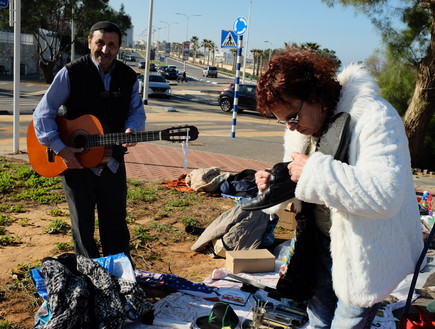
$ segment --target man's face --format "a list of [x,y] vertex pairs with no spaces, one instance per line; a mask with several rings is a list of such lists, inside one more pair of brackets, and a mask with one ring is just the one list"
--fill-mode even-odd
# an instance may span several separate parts
[[103,71],[106,72],[108,71],[119,50],[119,35],[115,32],[94,31],[92,38],[88,37],[88,47],[90,50],[93,57]]

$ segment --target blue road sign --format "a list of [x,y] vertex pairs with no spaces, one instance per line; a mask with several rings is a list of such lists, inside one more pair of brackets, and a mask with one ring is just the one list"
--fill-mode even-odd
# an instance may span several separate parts
[[10,1],[6,0],[0,0],[0,8],[7,8],[8,6],[8,2]]
[[237,44],[238,38],[234,31],[232,31],[222,30],[221,39],[221,48],[237,48]]
[[238,35],[242,35],[246,32],[247,28],[247,20],[243,17],[238,17],[235,21],[233,25],[233,28],[234,32]]

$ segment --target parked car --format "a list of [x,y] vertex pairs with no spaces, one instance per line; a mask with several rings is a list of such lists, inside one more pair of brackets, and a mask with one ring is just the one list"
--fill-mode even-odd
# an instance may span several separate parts
[[[239,84],[238,99],[238,104],[237,111],[241,112],[244,110],[249,110],[256,111],[256,98],[255,94],[256,88],[256,84]],[[233,83],[230,83],[228,87],[222,90],[218,98],[218,102],[220,106],[222,111],[227,112],[232,111],[233,107],[234,99],[234,89],[235,87]]]
[[178,77],[178,73],[176,69],[167,67],[169,68],[167,68],[165,69],[162,74],[163,77],[168,80],[176,80]]
[[149,65],[150,69],[149,70],[153,72],[156,72],[157,71],[155,63],[150,63]]
[[218,71],[216,66],[208,66],[203,69],[203,77],[213,77],[217,78],[217,73]]
[[168,69],[175,69],[177,73],[177,75],[180,75],[180,73],[177,67],[175,66],[177,65],[168,65]]
[[167,66],[165,65],[160,65],[157,70],[157,73],[163,75],[163,72],[166,70]]
[[136,57],[134,56],[129,55],[125,55],[124,59],[127,61],[136,61]]
[[[171,88],[164,77],[162,75],[158,74],[150,74],[149,76],[148,93],[149,96],[158,96],[165,97],[167,98],[171,96]],[[142,74],[138,75],[139,87],[139,91],[142,96],[143,92],[143,84],[144,76],[145,75]]]
[[143,69],[145,68],[146,62],[147,61],[140,61],[138,64],[138,68]]

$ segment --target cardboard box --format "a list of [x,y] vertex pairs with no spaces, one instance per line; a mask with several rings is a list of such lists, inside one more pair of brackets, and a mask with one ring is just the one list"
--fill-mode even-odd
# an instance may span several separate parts
[[279,218],[277,225],[283,228],[291,230],[295,230],[296,226],[295,213],[290,211],[286,209],[282,209],[275,213]]
[[226,251],[226,267],[231,273],[235,274],[243,272],[247,273],[270,272],[275,270],[275,256],[266,249],[254,249],[250,250],[242,250]]

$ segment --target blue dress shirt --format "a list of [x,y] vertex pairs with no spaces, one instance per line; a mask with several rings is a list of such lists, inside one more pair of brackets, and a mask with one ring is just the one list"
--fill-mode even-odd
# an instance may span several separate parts
[[[33,114],[33,119],[36,135],[40,143],[52,149],[57,154],[66,146],[60,138],[58,131],[58,127],[55,120],[60,108],[66,101],[70,94],[70,82],[67,68],[63,67],[56,75],[52,83],[38,105]],[[131,96],[129,113],[125,125],[125,129],[129,128],[135,131],[144,131],[146,117],[143,103],[138,91],[139,87],[138,81],[136,81],[133,87]],[[116,60],[110,70],[106,73],[101,69],[92,57],[91,57],[94,64],[97,68],[107,92],[109,90],[112,72],[116,64]],[[118,170],[119,163],[112,157],[107,164],[110,169],[114,172]],[[98,174],[102,168],[95,168],[94,172]]]

